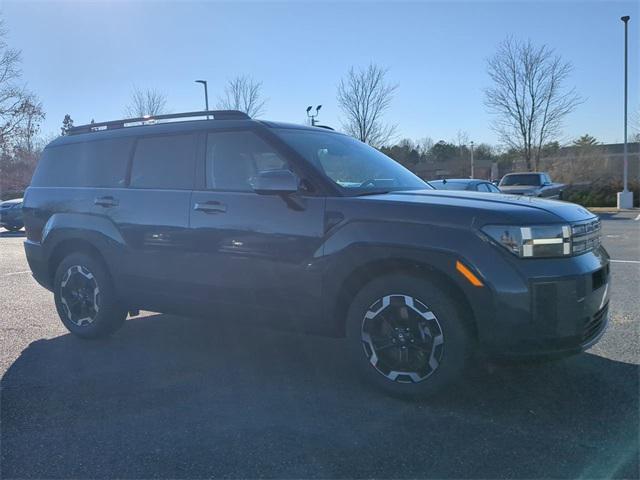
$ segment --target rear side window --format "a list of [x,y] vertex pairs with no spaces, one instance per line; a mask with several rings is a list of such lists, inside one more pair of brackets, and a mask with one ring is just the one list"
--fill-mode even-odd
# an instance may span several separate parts
[[124,186],[128,161],[133,143],[133,139],[125,138],[114,139],[70,144],[60,146],[48,147],[44,151],[30,185],[40,187],[120,187]]
[[132,167],[130,185],[136,188],[179,189],[193,189],[196,151],[196,143],[197,135],[191,134],[177,135],[139,138],[135,150]]

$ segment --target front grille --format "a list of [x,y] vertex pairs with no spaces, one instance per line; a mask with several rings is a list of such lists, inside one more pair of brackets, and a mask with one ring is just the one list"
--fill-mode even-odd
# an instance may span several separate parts
[[597,218],[589,221],[572,224],[572,255],[579,255],[594,250],[600,246],[601,228],[601,224],[600,219]]
[[586,343],[596,337],[601,331],[604,326],[607,316],[608,306],[608,302],[606,305],[590,318],[586,320],[583,330],[582,340]]

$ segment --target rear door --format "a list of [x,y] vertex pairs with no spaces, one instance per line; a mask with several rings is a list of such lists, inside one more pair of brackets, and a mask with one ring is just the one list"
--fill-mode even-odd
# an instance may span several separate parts
[[191,226],[194,242],[194,252],[190,262],[190,270],[198,298],[213,302],[261,308],[278,314],[283,318],[313,317],[319,314],[322,275],[317,261],[320,257],[324,234],[324,198],[303,192],[289,196],[256,194],[251,188],[250,179],[260,171],[287,168],[299,174],[290,160],[259,130],[212,131],[207,134],[205,159],[202,166],[202,184],[194,193],[191,202]]
[[188,294],[188,274],[184,267],[189,253],[189,221],[190,199],[194,183],[196,158],[202,135],[195,133],[178,133],[139,137],[136,141],[129,170],[128,187],[114,192],[115,206],[109,206],[108,199],[104,208],[110,210],[110,215],[124,238],[127,246],[121,267],[123,283],[121,287],[134,302],[136,307],[170,310],[180,306],[180,302],[188,304],[184,299]]

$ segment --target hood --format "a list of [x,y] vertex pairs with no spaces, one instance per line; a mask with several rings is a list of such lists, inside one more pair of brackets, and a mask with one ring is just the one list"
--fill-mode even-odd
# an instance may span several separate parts
[[511,185],[513,186],[499,186],[500,190],[505,193],[516,194],[535,193],[540,187],[538,186]]
[[483,223],[499,222],[508,220],[514,224],[527,224],[561,222],[575,222],[595,218],[594,214],[581,206],[568,202],[531,197],[511,195],[504,193],[489,193],[466,191],[440,190],[419,190],[417,191],[396,191],[385,194],[366,196],[360,198],[374,200],[382,200],[405,203],[449,207],[474,211],[475,219]]

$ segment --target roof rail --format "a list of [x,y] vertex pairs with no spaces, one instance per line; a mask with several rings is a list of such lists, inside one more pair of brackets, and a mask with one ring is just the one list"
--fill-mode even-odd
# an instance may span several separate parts
[[123,128],[131,126],[162,120],[170,120],[174,119],[203,117],[207,118],[212,117],[216,120],[239,120],[252,118],[245,113],[235,110],[213,110],[211,111],[202,111],[157,115],[102,122],[98,122],[69,128],[66,134],[70,135]]

